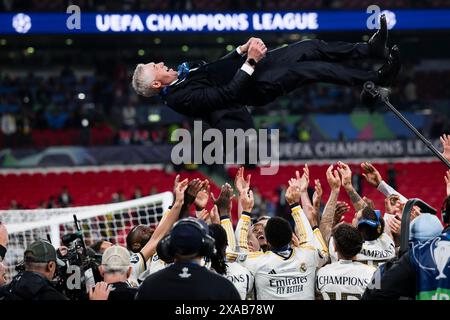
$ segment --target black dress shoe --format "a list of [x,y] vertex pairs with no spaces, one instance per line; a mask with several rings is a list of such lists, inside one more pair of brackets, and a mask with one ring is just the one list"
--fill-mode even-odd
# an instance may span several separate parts
[[401,67],[400,54],[398,46],[395,45],[391,48],[388,60],[386,62],[377,72],[379,77],[380,85],[385,86],[391,86],[394,82],[399,72]]
[[368,41],[370,53],[372,57],[380,59],[384,59],[388,58],[389,50],[387,46],[388,35],[388,31],[386,17],[384,14],[380,16],[380,28]]

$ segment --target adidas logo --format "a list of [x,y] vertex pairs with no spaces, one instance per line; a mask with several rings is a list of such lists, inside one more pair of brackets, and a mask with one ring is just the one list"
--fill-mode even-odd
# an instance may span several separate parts
[[275,270],[273,269],[267,274],[277,274]]

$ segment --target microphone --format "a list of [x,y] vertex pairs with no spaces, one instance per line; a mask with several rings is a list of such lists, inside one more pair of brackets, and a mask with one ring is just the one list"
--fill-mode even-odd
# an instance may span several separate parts
[[380,95],[380,93],[378,89],[372,81],[368,81],[363,84],[363,89],[361,92],[360,97],[361,103],[369,107],[373,107],[377,101]]
[[373,107],[377,101],[381,98],[383,100],[387,98],[390,91],[386,88],[376,86],[372,81],[368,81],[364,83],[360,96],[361,103],[369,107]]

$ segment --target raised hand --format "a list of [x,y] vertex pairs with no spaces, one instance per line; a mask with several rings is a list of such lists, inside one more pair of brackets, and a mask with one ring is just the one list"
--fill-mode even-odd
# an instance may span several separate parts
[[189,203],[193,203],[195,200],[197,196],[197,195],[204,186],[205,184],[205,182],[200,180],[201,179],[196,178],[196,179],[191,180],[188,185],[188,187],[185,192],[185,198]]
[[295,171],[296,177],[297,178],[291,178],[289,181],[289,185],[297,186],[300,190],[300,192],[307,192],[307,191],[309,184],[309,169],[307,163],[303,169],[303,174],[301,177],[299,171]]
[[338,167],[337,171],[338,170],[341,176],[341,178],[342,186],[347,189],[347,188],[352,187],[352,172],[349,166],[346,164],[340,161],[337,163]]
[[326,173],[327,180],[330,187],[332,191],[339,191],[339,190],[341,186],[341,180],[338,171],[336,170],[333,171],[333,165],[330,165],[327,170]]
[[448,170],[445,175],[444,178],[446,185],[446,192],[447,196],[450,196],[450,170]]
[[199,211],[207,206],[209,200],[210,190],[210,186],[209,181],[205,179],[202,184],[202,189],[198,192],[196,197],[194,203],[196,207],[197,211]]
[[375,205],[373,201],[372,199],[371,201],[371,199],[364,196],[363,199],[364,201],[368,206],[370,208],[373,210],[375,210]]
[[234,183],[239,195],[241,194],[248,193],[250,186],[251,174],[248,174],[245,180],[244,177],[244,168],[242,167],[240,167],[237,172],[236,174]]
[[450,135],[443,134],[440,138],[443,148],[443,152],[442,154],[446,159],[450,161]]
[[176,201],[184,202],[185,194],[186,188],[187,190],[188,184],[189,182],[187,178],[180,182],[179,180],[179,176],[178,174],[175,180],[175,185],[174,189],[175,197]]
[[241,194],[239,198],[242,208],[243,211],[248,212],[250,213],[252,210],[254,206],[254,198],[253,193],[251,190],[247,193]]
[[263,43],[262,39],[253,37],[250,37],[247,42],[244,44],[240,46],[241,53],[246,54],[249,48],[249,47],[252,43],[256,43],[259,42]]
[[215,205],[214,205],[210,212],[210,215],[211,223],[216,224],[220,224],[220,217],[217,206]]
[[1,245],[6,248],[8,243],[8,232],[5,224],[0,221],[0,245]]
[[336,204],[336,208],[334,214],[333,222],[333,226],[334,226],[342,222],[345,214],[346,213],[350,210],[350,206],[345,202],[337,202]]
[[258,62],[264,57],[267,52],[267,49],[265,45],[262,41],[255,41],[250,43],[247,56],[248,56],[249,59],[253,59],[257,62]]
[[412,210],[411,211],[410,217],[410,221],[412,221],[416,218],[421,214],[421,210],[420,207],[417,206],[413,206]]
[[300,199],[301,195],[300,188],[291,180],[295,180],[296,179],[292,179],[287,183],[289,183],[289,187],[287,189],[285,193],[285,197],[286,201],[289,205],[291,205],[295,203],[300,203]]
[[401,232],[401,217],[400,219],[399,215],[395,215],[392,219],[388,219],[388,225],[391,232],[393,234],[397,236],[399,236]]
[[207,223],[210,217],[210,213],[206,210],[204,209],[198,214],[197,218],[200,220],[202,220],[206,222]]
[[224,185],[222,185],[221,191],[217,199],[215,197],[213,193],[211,191],[211,197],[218,209],[220,216],[230,216],[231,212],[232,199],[234,198],[233,192],[233,188],[227,183]]
[[397,204],[400,203],[400,198],[397,194],[393,194],[386,198],[385,199],[385,209],[386,213],[391,214],[396,214],[397,212]]
[[361,167],[363,171],[362,175],[367,181],[370,185],[376,188],[377,188],[382,181],[382,179],[381,175],[377,169],[370,163],[369,162],[365,162],[361,164]]
[[313,195],[313,206],[316,211],[319,212],[321,203],[322,201],[323,190],[319,179],[316,179],[315,182],[315,191]]
[[105,282],[99,282],[93,287],[89,288],[89,299],[92,300],[108,300],[109,294],[111,290],[110,286]]

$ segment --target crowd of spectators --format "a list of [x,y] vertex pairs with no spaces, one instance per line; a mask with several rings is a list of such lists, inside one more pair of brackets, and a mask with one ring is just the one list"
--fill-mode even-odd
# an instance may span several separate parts
[[[159,98],[145,100],[138,96],[131,90],[129,76],[126,66],[118,65],[107,72],[97,71],[87,75],[77,75],[72,68],[63,67],[59,74],[42,75],[30,73],[23,76],[4,73],[0,76],[0,114],[1,144],[5,147],[22,147],[34,145],[43,146],[32,133],[42,132],[52,135],[68,129],[76,133],[74,139],[61,144],[118,144],[122,145],[137,144],[143,145],[169,142],[170,132],[179,127],[190,128],[189,120],[180,117],[175,121],[168,121],[166,117],[168,110]],[[360,89],[320,84],[305,87],[264,107],[254,108],[253,114],[257,116],[276,112],[281,115],[301,115],[317,113],[350,113],[356,110],[368,110],[359,101]],[[404,72],[398,83],[393,89],[391,99],[400,110],[412,111],[432,107],[435,100],[445,104],[450,100],[445,90],[440,90],[431,97],[420,95],[423,76],[416,80],[413,72]],[[310,135],[308,123],[303,120],[295,125],[296,130],[284,130],[288,127],[283,123],[263,123],[260,127],[281,128],[281,141],[308,141]],[[94,136],[99,130],[108,136],[104,139],[88,139],[84,139],[83,132],[90,130]],[[438,128],[437,135],[445,129],[448,123],[445,117],[437,116],[435,120]],[[427,76],[426,86],[432,86],[432,81],[446,82],[445,73],[437,77]]]

